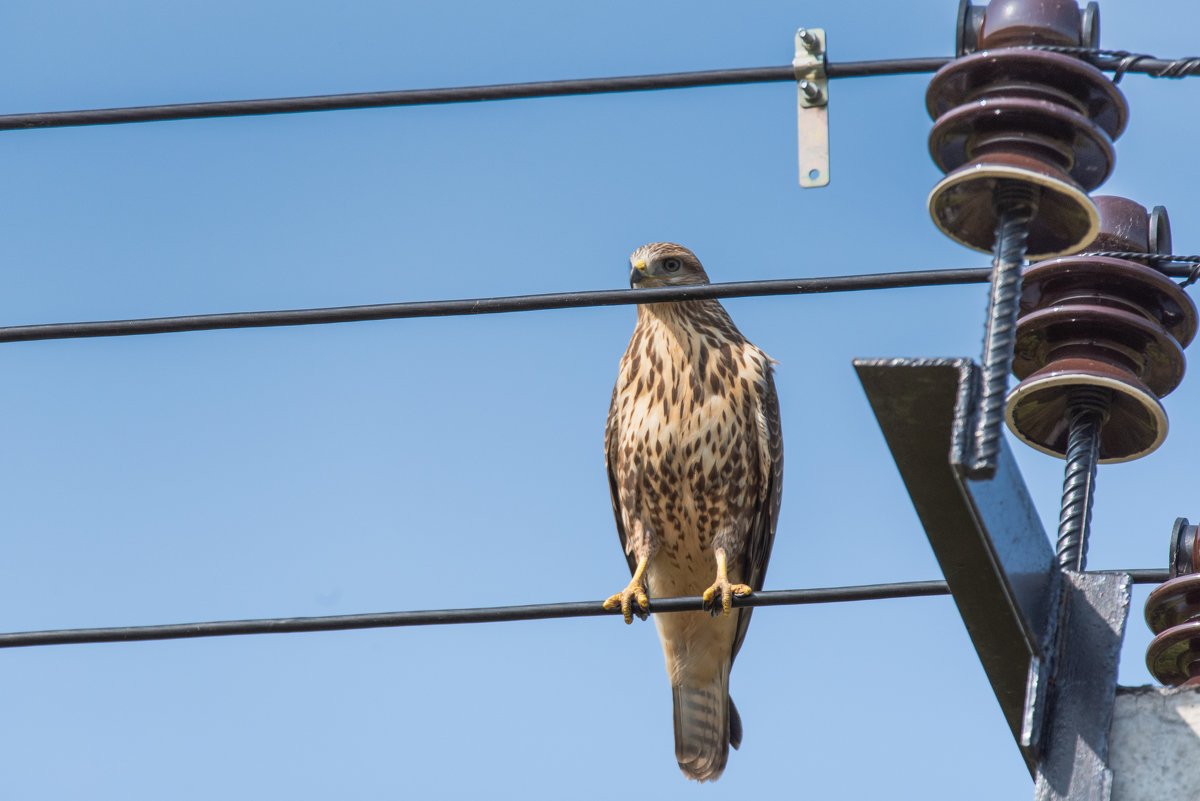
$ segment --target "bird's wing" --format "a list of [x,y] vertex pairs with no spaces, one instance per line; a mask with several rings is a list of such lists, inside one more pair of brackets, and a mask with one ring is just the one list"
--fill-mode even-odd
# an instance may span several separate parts
[[618,473],[620,469],[618,462],[619,431],[617,409],[617,389],[615,386],[605,430],[605,447],[606,465],[612,505],[619,538],[632,575],[636,571],[637,558],[629,551],[620,500]]
[[[756,592],[762,589],[775,536],[781,501],[783,470],[783,448],[779,406],[770,361],[764,363],[765,374],[758,413],[757,452],[760,487],[756,509],[748,531],[743,570],[744,579]],[[750,621],[752,609],[744,608],[740,610],[732,654],[735,659],[742,644]]]

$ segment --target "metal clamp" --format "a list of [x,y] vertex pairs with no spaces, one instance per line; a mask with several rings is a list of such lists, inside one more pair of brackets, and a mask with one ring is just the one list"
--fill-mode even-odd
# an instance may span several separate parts
[[801,28],[796,33],[793,66],[797,82],[798,102],[799,183],[804,188],[824,187],[829,184],[828,82],[825,63],[826,49],[826,35],[823,28]]

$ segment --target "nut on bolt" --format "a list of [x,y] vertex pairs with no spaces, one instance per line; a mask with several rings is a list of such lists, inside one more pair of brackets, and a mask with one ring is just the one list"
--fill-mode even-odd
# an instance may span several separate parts
[[797,36],[806,49],[811,52],[818,48],[820,43],[819,38],[809,30],[801,27],[797,32]]

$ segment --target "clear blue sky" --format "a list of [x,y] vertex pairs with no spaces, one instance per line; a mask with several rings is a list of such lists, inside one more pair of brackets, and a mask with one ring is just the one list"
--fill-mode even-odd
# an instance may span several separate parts
[[[635,314],[626,308],[22,344],[2,347],[0,631],[599,599],[628,580],[612,522],[600,444],[610,390]],[[795,87],[781,84],[638,94],[0,134],[0,322],[13,324],[623,287],[633,247],[664,238],[692,246],[716,281],[983,265],[986,259],[949,243],[929,222],[924,199],[939,175],[926,154],[925,76],[836,82],[832,90],[833,186],[808,192],[796,188]],[[653,627],[604,619],[31,649],[0,652],[5,799],[473,798],[839,798],[1006,799],[1029,797],[1031,784],[951,600],[938,598],[759,611],[732,678],[746,739],[718,785],[688,785],[673,764],[669,692]],[[833,60],[950,54],[957,2],[605,2],[82,2],[9,2],[0,17],[2,113],[784,64],[799,24],[828,28]],[[850,365],[853,356],[977,355],[986,290],[969,287],[727,302],[741,328],[776,359],[788,455],[783,511],[767,586],[780,588],[936,578],[939,571]],[[1133,464],[1101,468],[1091,567],[1163,567],[1172,519],[1199,515],[1194,482],[1200,382],[1194,375],[1166,402],[1174,430],[1160,452]],[[1200,79],[1170,83],[1131,75],[1123,84],[1133,111],[1107,191],[1171,209],[1177,253],[1200,250],[1194,143],[1200,116]],[[1172,56],[1193,52],[1200,13],[1187,1],[1104,0],[1103,45]],[[1017,445],[1017,456],[1048,529],[1055,522],[1062,463]],[[1142,589],[1136,594],[1121,680],[1145,683]]]

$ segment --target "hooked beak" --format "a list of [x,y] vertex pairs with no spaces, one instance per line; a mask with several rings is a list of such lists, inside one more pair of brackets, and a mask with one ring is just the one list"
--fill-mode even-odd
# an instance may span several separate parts
[[631,263],[630,278],[630,284],[632,288],[645,277],[646,263],[643,259]]

